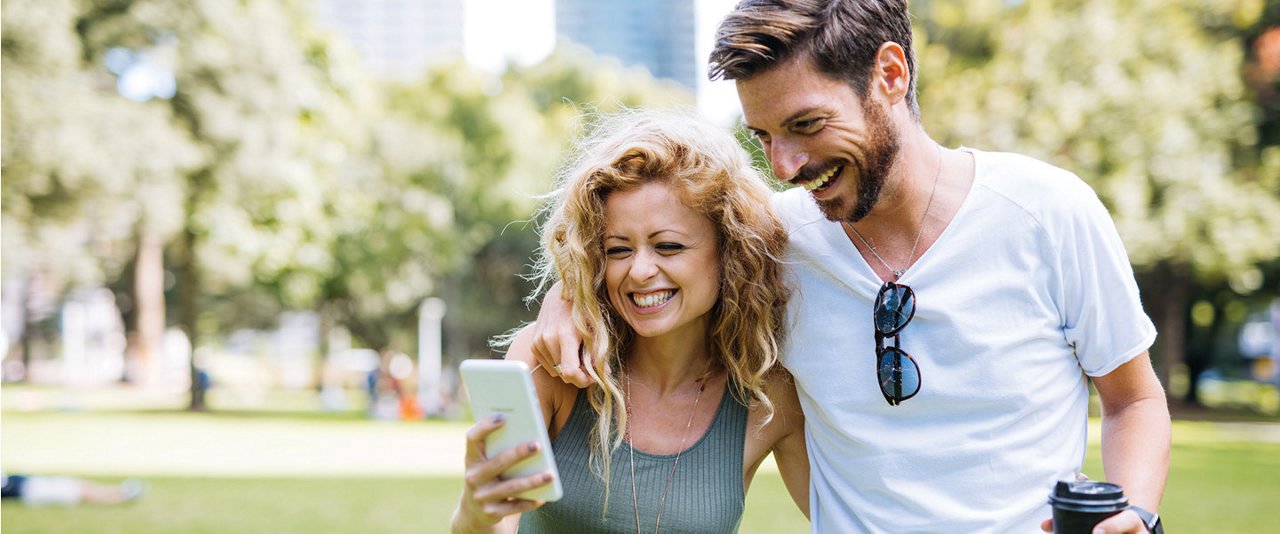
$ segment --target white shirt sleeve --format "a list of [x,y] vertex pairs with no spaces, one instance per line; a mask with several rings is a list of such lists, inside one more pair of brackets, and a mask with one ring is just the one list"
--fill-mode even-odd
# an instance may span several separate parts
[[1062,287],[1061,309],[1065,337],[1074,350],[1083,371],[1090,376],[1103,376],[1148,349],[1154,340],[1156,334],[1154,326],[1142,307],[1137,286],[1127,253],[1110,216],[1096,194],[1076,177],[1067,189],[1072,201],[1059,204],[1068,208],[1059,211],[1055,221],[1043,221],[1056,244]]

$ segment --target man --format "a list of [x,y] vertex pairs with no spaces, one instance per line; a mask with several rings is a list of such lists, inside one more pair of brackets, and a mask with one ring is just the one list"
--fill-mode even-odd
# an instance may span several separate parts
[[[922,128],[915,92],[910,20],[905,0],[747,0],[722,21],[709,65],[712,79],[735,79],[747,126],[759,137],[777,178],[800,187],[776,195],[775,207],[791,231],[789,264],[798,288],[790,310],[793,326],[782,362],[794,375],[807,419],[806,440],[811,460],[811,518],[814,532],[1024,532],[1051,528],[1046,500],[1056,480],[1074,478],[1086,447],[1088,379],[1092,379],[1101,400],[1103,457],[1107,480],[1122,485],[1135,509],[1123,512],[1098,525],[1101,532],[1144,532],[1155,525],[1168,467],[1170,422],[1164,394],[1146,355],[1156,333],[1141,308],[1129,261],[1111,220],[1094,193],[1075,175],[1024,156],[940,147]],[[541,361],[558,367],[564,380],[584,386],[588,379],[579,363],[578,340],[560,298],[547,298],[535,330]]]

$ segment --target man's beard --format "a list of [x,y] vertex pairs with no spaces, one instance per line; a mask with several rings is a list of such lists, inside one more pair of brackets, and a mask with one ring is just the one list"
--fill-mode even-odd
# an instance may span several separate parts
[[[892,169],[900,147],[899,138],[890,121],[887,113],[868,99],[864,99],[862,107],[868,128],[862,165],[857,174],[858,181],[857,196],[852,207],[846,206],[841,197],[837,197],[824,201],[817,201],[819,208],[827,219],[833,221],[858,222],[868,215],[878,202],[884,186]],[[853,163],[847,162],[845,170],[851,170],[847,167]]]

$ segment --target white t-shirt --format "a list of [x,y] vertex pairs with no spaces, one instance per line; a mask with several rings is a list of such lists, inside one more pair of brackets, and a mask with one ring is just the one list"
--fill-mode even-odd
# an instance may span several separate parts
[[966,150],[976,159],[975,181],[959,212],[940,237],[898,281],[914,289],[917,313],[900,334],[900,347],[916,360],[922,373],[919,394],[897,406],[887,405],[876,381],[872,305],[882,283],[837,223],[827,221],[803,188],[775,194],[774,204],[791,234],[788,263],[798,287],[789,310],[792,324],[782,362],[795,377],[807,420],[806,437],[811,463],[811,515],[813,532],[1039,532],[1039,523],[1051,515],[1046,500],[1056,480],[1072,479],[1081,467],[1086,446],[1088,389],[1084,375],[1102,376],[1146,350],[1155,338],[1154,326],[1142,310],[1130,263],[1110,217],[1092,190],[1074,174],[1021,155]]

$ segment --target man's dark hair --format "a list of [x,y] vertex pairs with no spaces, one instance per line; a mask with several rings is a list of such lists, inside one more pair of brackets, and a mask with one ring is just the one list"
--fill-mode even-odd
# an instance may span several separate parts
[[876,52],[884,42],[898,43],[905,51],[911,83],[906,96],[908,104],[918,122],[920,113],[916,97],[916,64],[912,46],[912,28],[906,0],[742,0],[717,28],[715,47],[710,55],[708,76],[712,80],[744,80],[801,54],[807,54],[821,72],[835,79],[847,81],[864,100],[868,95],[870,74],[874,65]]

